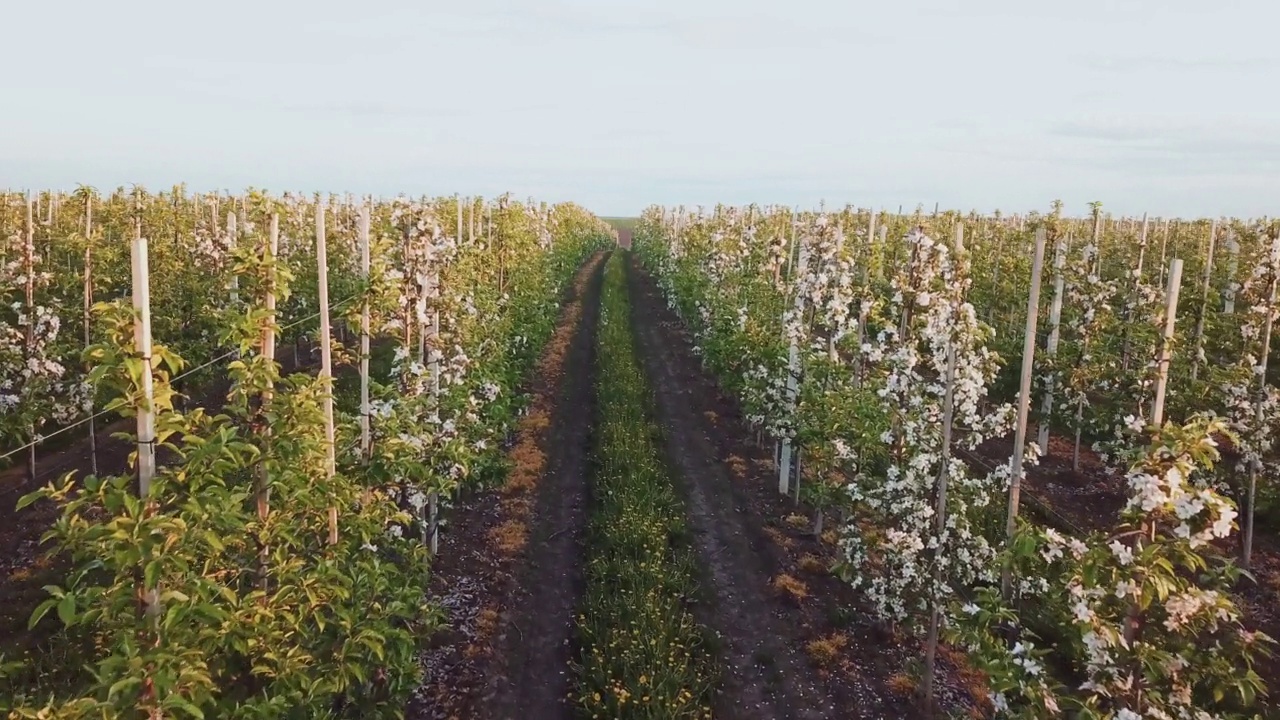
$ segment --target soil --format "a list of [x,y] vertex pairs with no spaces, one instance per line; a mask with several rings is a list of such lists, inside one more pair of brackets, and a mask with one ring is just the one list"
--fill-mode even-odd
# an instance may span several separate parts
[[[827,571],[835,556],[834,533],[815,539],[807,521],[796,523],[793,516],[806,511],[776,493],[776,471],[771,451],[755,445],[736,405],[719,390],[693,354],[691,342],[649,278],[632,258],[630,273],[635,330],[665,436],[671,469],[683,488],[702,568],[706,603],[698,617],[719,639],[723,677],[715,708],[715,716],[745,720],[783,718],[908,718],[921,716],[910,696],[913,683],[904,670],[919,648],[868,621],[869,615],[851,587]],[[944,707],[966,706],[968,690],[952,671],[939,688]],[[944,652],[943,666],[954,671]]]
[[439,556],[432,571],[430,596],[444,607],[448,629],[436,636],[423,656],[424,682],[407,711],[409,720],[479,718],[497,720],[522,717],[552,720],[572,716],[566,701],[570,688],[574,615],[583,587],[582,564],[588,490],[590,434],[594,403],[595,339],[605,253],[594,256],[579,272],[564,305],[559,325],[532,379],[533,400],[516,433],[516,440],[508,455],[514,467],[504,487],[460,503],[451,521],[451,529],[441,536]]

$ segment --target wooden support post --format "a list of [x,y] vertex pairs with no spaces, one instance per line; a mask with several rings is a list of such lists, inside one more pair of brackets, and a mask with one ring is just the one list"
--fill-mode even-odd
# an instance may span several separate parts
[[[275,263],[279,250],[279,217],[277,213],[271,213],[269,232],[264,258],[270,265],[265,289],[264,306],[267,313],[263,328],[261,354],[267,364],[275,365],[277,332],[276,309],[276,268]],[[271,481],[267,460],[271,453],[271,425],[264,422],[262,431],[263,459],[259,467],[258,486],[256,490],[256,506],[259,523],[265,526],[269,518],[270,507]],[[259,549],[259,588],[265,592],[267,588],[270,547],[263,543]],[[273,384],[269,381],[261,395],[261,412],[265,415],[269,410],[273,395]]]
[[1158,371],[1151,422],[1157,428],[1163,424],[1168,375],[1175,329],[1178,302],[1183,266],[1182,258],[1174,258],[1171,262],[1166,298],[1163,338],[1159,358]]
[[[787,369],[786,394],[789,409],[794,406],[798,396],[798,376],[800,371],[798,343],[793,337],[790,341]],[[785,496],[789,492],[793,445],[791,437],[783,437],[781,441],[781,451],[779,463],[779,493]],[[804,274],[808,260],[808,250],[800,239],[797,243],[798,247],[798,274]],[[794,310],[797,322],[803,322],[804,310],[804,296],[797,292],[794,299]]]
[[139,497],[145,498],[149,495],[156,468],[155,461],[155,416],[152,365],[152,336],[150,310],[148,244],[142,233],[140,212],[135,219],[131,250],[132,282],[132,303],[137,316],[135,323],[135,350],[143,361],[144,370],[141,374],[140,400],[136,418],[137,440],[137,487]]
[[[336,474],[336,458],[334,418],[332,349],[328,284],[327,252],[325,226],[325,209],[322,201],[318,200],[316,206],[316,248],[320,313],[320,330],[321,368],[319,380],[326,385],[323,401],[327,453],[326,466],[326,484],[331,483]],[[328,507],[329,544],[333,545],[338,542],[338,511],[335,503]]]
[[[430,325],[424,334],[429,338],[428,348],[428,373],[430,382],[429,391],[435,407],[439,408],[441,370],[440,365],[439,335],[441,330],[439,309],[433,304],[429,313]],[[433,557],[439,552],[439,492],[432,490],[428,496],[428,527],[430,551]],[[430,260],[433,265],[429,279],[429,295],[439,296],[440,277],[434,264],[436,260],[433,256]]]
[[[1060,337],[1060,324],[1065,282],[1064,270],[1067,252],[1067,244],[1060,237],[1056,243],[1054,267],[1054,294],[1050,310],[1050,331],[1046,344],[1046,355],[1051,358],[1056,355]],[[1038,432],[1038,444],[1041,457],[1047,456],[1050,430],[1050,418],[1053,409],[1055,389],[1051,377],[1041,407],[1041,422]]]
[[877,217],[877,213],[875,209],[869,210],[869,216],[867,236],[868,256],[874,259],[875,273],[875,279],[878,283],[883,280],[883,244],[876,244]]
[[1195,333],[1192,363],[1192,382],[1197,381],[1203,354],[1205,321],[1208,304],[1208,296],[1211,280],[1214,257],[1217,220],[1211,222],[1206,259],[1202,279],[1201,296]]
[[1139,252],[1135,268],[1131,275],[1130,289],[1122,320],[1122,334],[1121,365],[1122,371],[1128,371],[1132,357],[1130,352],[1132,336],[1132,319],[1134,307],[1140,295],[1140,289],[1148,240],[1148,216],[1144,213],[1141,227],[1139,243]]
[[1239,255],[1239,242],[1234,230],[1228,229],[1227,234],[1227,243],[1229,255],[1227,286],[1225,293],[1224,313],[1228,315],[1234,314],[1235,305]]
[[[150,309],[148,244],[141,232],[141,208],[136,213],[131,246],[132,303],[136,314],[135,325],[135,349],[144,365],[141,375],[140,396],[136,410],[137,493],[144,502],[149,497],[156,471],[154,387],[152,369],[152,335]],[[158,588],[142,585],[139,589],[144,617],[157,621],[160,611]]]
[[1170,220],[1165,220],[1162,225],[1160,257],[1159,262],[1160,275],[1159,282],[1164,283],[1166,279],[1166,266],[1165,264],[1167,257],[1168,242],[1170,237]]
[[[946,526],[948,481],[950,462],[950,448],[954,411],[954,380],[956,366],[955,343],[953,337],[947,347],[947,367],[943,400],[942,441],[939,449],[940,467],[937,481],[934,526],[935,537],[940,544]],[[923,690],[926,703],[932,713],[935,706],[934,679],[936,672],[936,657],[939,638],[941,615],[936,589],[943,584],[942,563],[934,561],[933,566],[933,595],[929,598],[930,608],[930,621],[927,639]],[[946,550],[939,544],[933,552],[941,553]]]
[[1095,250],[1093,271],[1095,275],[1101,275],[1101,251],[1102,229],[1103,220],[1099,208],[1095,207],[1093,217],[1092,244]]
[[[1024,458],[1029,412],[1031,384],[1037,335],[1039,304],[1045,248],[1047,235],[1045,228],[1041,227],[1036,231],[1031,283],[1028,300],[1023,352],[1013,450],[1010,460],[1010,483],[1006,529],[1006,536],[1012,538],[1016,531],[1019,511],[1021,483],[1024,472]],[[1002,587],[1005,598],[1009,597],[1011,589],[1011,578],[1007,566],[1003,572]]]
[[1139,254],[1136,267],[1136,273],[1134,277],[1135,284],[1139,282],[1144,268],[1144,261],[1146,252],[1148,245],[1148,237],[1149,225],[1147,212],[1143,214],[1139,240]]
[[[360,450],[362,460],[367,463],[371,457],[371,414],[369,364],[370,360],[370,305],[367,295],[362,304],[360,336]],[[361,276],[366,283],[369,281],[371,264],[370,253],[370,220],[369,209],[367,205],[360,208],[358,234],[360,257],[360,266]]]
[[[34,297],[35,281],[34,253],[35,235],[34,217],[35,206],[32,200],[28,197],[26,208],[23,256],[26,324],[24,358],[29,364],[34,358],[35,350],[35,328],[37,320],[37,314]],[[27,469],[29,479],[34,483],[36,479],[36,446],[37,442],[35,425],[31,422],[28,426],[28,446]]]
[[[238,229],[237,216],[234,210],[230,210],[227,215],[227,233],[229,246],[233,249],[238,245]],[[233,306],[238,305],[239,299],[239,281],[238,276],[233,275],[230,281],[230,301]]]
[[[87,349],[92,343],[92,334],[91,330],[93,295],[92,272],[92,207],[93,199],[91,193],[85,192],[85,243],[83,281],[83,306],[82,310],[84,347]],[[97,476],[99,472],[96,436],[96,422],[94,410],[94,388],[89,389],[90,396],[88,412],[88,434],[92,475]]]
[[[1258,387],[1255,423],[1260,427],[1264,421],[1264,402],[1266,395],[1270,345],[1277,300],[1277,279],[1272,266],[1273,271],[1268,294],[1269,299],[1264,327],[1261,358],[1256,370]],[[1242,542],[1241,566],[1246,570],[1250,569],[1255,530],[1255,513],[1257,481],[1262,470],[1261,459],[1250,461],[1247,494],[1247,509],[1244,514],[1245,527]]]

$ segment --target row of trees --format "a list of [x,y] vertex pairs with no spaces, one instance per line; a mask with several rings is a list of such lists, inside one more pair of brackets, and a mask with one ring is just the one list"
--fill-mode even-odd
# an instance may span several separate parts
[[[1213,547],[1234,531],[1237,511],[1227,487],[1248,498],[1271,453],[1273,390],[1265,383],[1269,328],[1275,313],[1276,227],[1258,223],[1160,223],[1107,220],[1096,206],[1087,219],[1065,219],[1060,210],[1024,218],[935,216],[721,207],[710,213],[650,208],[635,239],[637,249],[695,335],[707,364],[742,401],[750,419],[777,441],[781,490],[809,498],[820,533],[824,515],[841,515],[842,576],[864,591],[878,615],[927,638],[926,695],[931,691],[933,650],[942,635],[967,643],[991,676],[996,708],[1010,716],[1043,717],[1075,708],[1088,717],[1216,717],[1244,711],[1262,685],[1249,660],[1262,639],[1246,632],[1229,595],[1237,567]],[[1107,534],[1067,540],[1020,517],[1020,480],[1043,449],[1029,438],[1030,420],[1096,446],[1127,480],[1131,498]],[[994,468],[972,461],[972,451],[988,439],[1014,435],[1012,456]],[[1225,234],[1232,249],[1226,269],[1202,251]],[[1178,294],[1184,268],[1203,280],[1195,293]],[[1162,234],[1160,266],[1151,261],[1152,227]],[[1241,466],[1220,462],[1219,445],[1242,454]]]
[[[254,190],[240,197],[190,195],[179,188],[155,196],[140,189],[105,196],[85,188],[71,197],[43,194],[43,214],[32,200],[7,195],[2,223],[7,268],[0,329],[22,340],[0,369],[0,383],[19,412],[5,415],[8,447],[58,431],[89,415],[130,419],[137,429],[134,475],[58,478],[21,502],[58,502],[62,515],[46,536],[73,568],[32,616],[32,624],[59,622],[93,649],[75,680],[52,687],[31,676],[23,659],[6,658],[6,709],[20,717],[364,717],[397,715],[417,679],[417,646],[437,621],[424,588],[440,512],[461,488],[497,478],[503,471],[502,445],[519,408],[518,387],[553,328],[560,293],[586,255],[613,238],[610,230],[580,207],[497,201],[274,196]],[[38,396],[25,392],[26,371],[42,363],[59,365],[58,379],[88,390],[65,416],[48,411],[69,399],[52,383]],[[85,343],[52,333],[29,319],[44,316],[83,326]]]

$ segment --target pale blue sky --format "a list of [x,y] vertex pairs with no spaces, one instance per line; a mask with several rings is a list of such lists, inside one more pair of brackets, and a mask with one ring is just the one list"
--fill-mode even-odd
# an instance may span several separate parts
[[198,188],[498,194],[576,200],[603,214],[634,214],[650,203],[742,202],[930,206],[1015,210],[1044,209],[1056,197],[1077,213],[1096,198],[1116,212],[1190,215],[1277,214],[1280,204],[1280,4],[1272,0],[884,0],[873,2],[726,0],[338,0],[284,1],[33,0],[5,4],[0,49],[0,186],[167,185],[180,180]]

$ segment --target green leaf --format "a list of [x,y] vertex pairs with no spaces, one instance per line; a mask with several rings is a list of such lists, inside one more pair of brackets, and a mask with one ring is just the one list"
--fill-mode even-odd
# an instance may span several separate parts
[[63,596],[57,605],[57,612],[60,619],[68,628],[73,625],[75,621],[76,604],[74,595],[68,594]]
[[125,677],[113,684],[108,691],[108,699],[114,698],[122,694],[128,689],[141,684],[141,679],[134,677]]
[[157,559],[146,564],[144,572],[144,584],[146,588],[155,588],[157,584],[161,569],[160,563]]
[[185,711],[192,717],[201,720],[205,717],[203,713],[198,707],[179,695],[171,695],[169,699],[169,704]]
[[47,490],[42,488],[25,495],[20,498],[16,506],[16,510],[22,510],[40,499],[46,496]]
[[28,630],[33,629],[54,606],[59,604],[58,598],[48,598],[36,607],[29,619],[28,626]]

